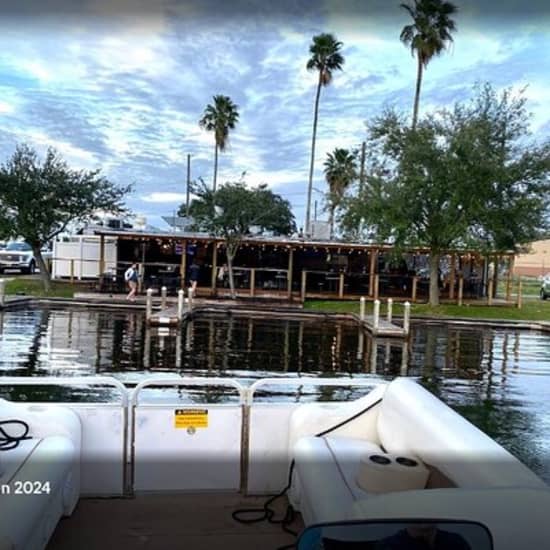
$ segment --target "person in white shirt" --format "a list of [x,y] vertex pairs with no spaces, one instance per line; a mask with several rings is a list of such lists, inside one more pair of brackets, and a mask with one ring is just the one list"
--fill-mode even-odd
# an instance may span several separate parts
[[126,299],[131,301],[135,301],[136,291],[137,293],[138,279],[139,277],[137,269],[137,264],[133,263],[126,271],[124,276],[129,288],[129,292]]

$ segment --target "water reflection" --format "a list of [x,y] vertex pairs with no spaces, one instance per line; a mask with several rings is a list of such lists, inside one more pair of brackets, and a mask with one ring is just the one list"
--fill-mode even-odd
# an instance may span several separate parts
[[[413,325],[409,341],[373,338],[353,323],[312,320],[270,320],[231,315],[197,317],[178,330],[152,330],[146,328],[142,314],[81,309],[35,309],[0,313],[0,375],[32,376],[91,375],[113,375],[127,382],[135,382],[150,376],[190,375],[235,376],[249,381],[258,377],[291,375],[356,376],[390,379],[398,375],[417,377],[421,383],[550,479],[550,467],[547,463],[550,447],[546,436],[550,428],[550,338],[539,333],[436,325]],[[288,397],[293,400],[308,395],[318,399],[351,398],[355,390],[325,386],[314,393],[302,389]],[[68,391],[61,388],[41,388],[33,399],[62,399]],[[26,395],[20,387],[9,391],[11,399]]]

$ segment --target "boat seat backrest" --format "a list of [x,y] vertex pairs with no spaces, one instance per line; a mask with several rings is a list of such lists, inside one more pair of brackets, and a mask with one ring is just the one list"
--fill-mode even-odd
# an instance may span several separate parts
[[379,438],[382,446],[387,452],[417,457],[427,465],[436,469],[458,487],[471,488],[524,486],[529,487],[545,487],[544,482],[506,450],[414,381],[398,377],[387,386],[379,412],[377,425]]

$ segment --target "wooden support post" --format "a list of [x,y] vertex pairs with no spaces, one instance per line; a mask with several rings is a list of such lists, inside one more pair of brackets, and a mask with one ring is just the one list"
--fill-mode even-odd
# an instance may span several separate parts
[[255,276],[256,272],[255,268],[252,268],[250,271],[250,296],[253,297],[254,297],[255,293]]
[[293,263],[294,249],[291,248],[289,251],[288,265],[287,278],[287,296],[289,300],[291,299],[292,295],[292,285],[293,267]]
[[212,262],[211,283],[211,291],[214,296],[216,294],[217,274],[217,242],[212,243],[213,248],[212,255]]
[[458,294],[458,296],[457,305],[462,306],[463,304],[463,287],[464,279],[462,275],[462,273],[459,277]]
[[178,320],[181,320],[183,316],[184,306],[184,290],[179,288],[178,293],[177,312]]
[[187,243],[187,240],[181,241],[182,249],[182,254],[180,264],[180,288],[183,289],[185,288],[186,270]]
[[362,296],[360,299],[360,311],[359,316],[361,321],[364,321],[365,317],[365,309],[366,301],[365,297]]
[[390,323],[392,323],[393,310],[393,300],[392,298],[388,298],[387,305],[387,321]]
[[161,307],[162,309],[166,309],[167,305],[167,288],[166,286],[162,286],[161,289]]
[[509,256],[508,267],[507,279],[506,284],[506,300],[508,303],[511,299],[512,279],[513,275],[514,263],[514,256]]
[[498,273],[499,269],[500,257],[499,255],[495,255],[494,260],[494,267],[492,280],[491,297],[491,298],[495,298],[497,297],[498,289]]
[[406,335],[408,335],[410,331],[410,319],[411,305],[409,302],[405,302],[404,307],[403,324],[403,328]]
[[417,276],[413,276],[412,283],[412,294],[411,299],[413,303],[415,303],[417,299],[417,292],[418,278]]
[[375,250],[371,250],[370,255],[369,278],[369,296],[374,296],[374,280],[376,269],[378,251],[376,248]]
[[5,281],[4,279],[0,279],[0,307],[3,307],[5,304]]
[[303,302],[305,301],[306,293],[307,275],[307,271],[303,270],[302,269],[301,284],[301,301]]
[[137,289],[138,294],[141,294],[144,282],[144,267],[142,263],[139,263],[137,267],[138,267],[138,291]]
[[75,259],[71,258],[70,263],[70,283],[73,284],[74,284],[74,260]]
[[374,299],[373,318],[373,331],[375,335],[378,331],[379,326],[380,308],[380,302],[377,298],[375,301]]
[[487,297],[487,304],[488,306],[492,306],[493,302],[493,287],[494,281],[492,277],[491,277],[488,282]]
[[153,290],[151,289],[147,289],[146,294],[146,320],[149,321],[152,315],[152,298]]
[[188,292],[188,307],[189,311],[192,311],[193,307],[193,303],[194,293],[192,287],[189,287]]
[[455,296],[456,276],[456,254],[452,253],[451,257],[450,275],[449,282],[449,300],[453,300]]
[[377,300],[378,300],[379,296],[379,275],[377,274],[375,274],[374,279],[374,299]]
[[522,280],[520,275],[518,279],[517,299],[517,308],[520,309],[522,308]]
[[102,233],[102,235],[100,235],[100,242],[99,261],[99,275],[101,275],[105,270],[105,237]]
[[339,287],[338,294],[340,299],[342,299],[344,296],[344,273],[340,273],[339,276]]

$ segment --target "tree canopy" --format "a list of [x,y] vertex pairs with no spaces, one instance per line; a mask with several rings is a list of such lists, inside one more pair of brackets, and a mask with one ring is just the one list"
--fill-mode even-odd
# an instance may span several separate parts
[[318,81],[316,91],[314,107],[314,115],[312,133],[312,138],[308,184],[306,211],[305,230],[306,234],[310,234],[311,203],[312,197],[315,151],[319,107],[321,88],[330,84],[334,72],[342,70],[345,60],[341,52],[342,42],[338,41],[334,35],[327,33],[323,33],[313,37],[309,50],[310,56],[306,64],[307,71],[318,71]]
[[26,145],[19,145],[12,156],[0,168],[0,235],[10,238],[23,238],[33,249],[45,287],[49,288],[49,274],[40,253],[42,246],[67,228],[68,224],[90,221],[99,210],[116,213],[125,211],[123,199],[130,190],[131,186],[117,186],[102,176],[99,170],[88,171],[71,169],[58,152],[49,147],[42,162],[34,150]]
[[328,199],[331,237],[334,235],[334,217],[335,211],[341,204],[345,192],[352,183],[357,177],[357,161],[356,156],[347,149],[341,148],[335,148],[333,152],[327,153],[327,157],[324,164],[324,171],[326,180],[329,187]]
[[[195,186],[194,193],[197,198],[192,201],[190,207],[190,215],[194,221],[196,230],[201,230],[224,239],[226,248],[231,292],[234,296],[233,268],[233,260],[244,237],[249,234],[254,226],[280,234],[288,234],[295,230],[295,223],[289,202],[271,191],[265,184],[255,188],[249,188],[243,181],[226,183],[219,187],[217,191],[210,189],[202,182]],[[185,206],[181,205],[180,212],[184,210]]]
[[213,104],[208,104],[206,107],[202,117],[199,122],[200,127],[210,132],[214,132],[215,144],[215,152],[213,182],[213,190],[216,190],[218,163],[218,151],[223,152],[226,148],[229,136],[229,131],[234,129],[239,119],[238,106],[234,104],[230,97],[223,95],[215,95],[213,98]]
[[437,272],[440,254],[451,248],[464,246],[475,247],[484,252],[511,250],[533,239],[548,228],[550,157],[550,143],[537,144],[528,140],[528,118],[522,96],[515,97],[509,89],[498,95],[488,84],[478,88],[476,97],[470,102],[423,117],[414,131],[406,126],[405,117],[393,111],[388,111],[372,123],[369,130],[369,146],[378,152],[377,160],[372,163],[364,191],[347,202],[344,224],[350,229],[356,228],[363,219],[370,225],[377,237],[394,241],[398,245],[422,245],[430,248],[431,275],[430,302],[437,305],[439,296]]
[[406,46],[410,47],[412,55],[417,57],[417,78],[413,112],[412,127],[415,128],[417,123],[419,107],[419,99],[423,73],[434,56],[440,55],[453,40],[452,33],[456,31],[456,25],[451,16],[457,12],[456,6],[447,0],[414,0],[412,4],[401,4],[402,8],[406,10],[411,17],[413,22],[403,27],[399,38]]

